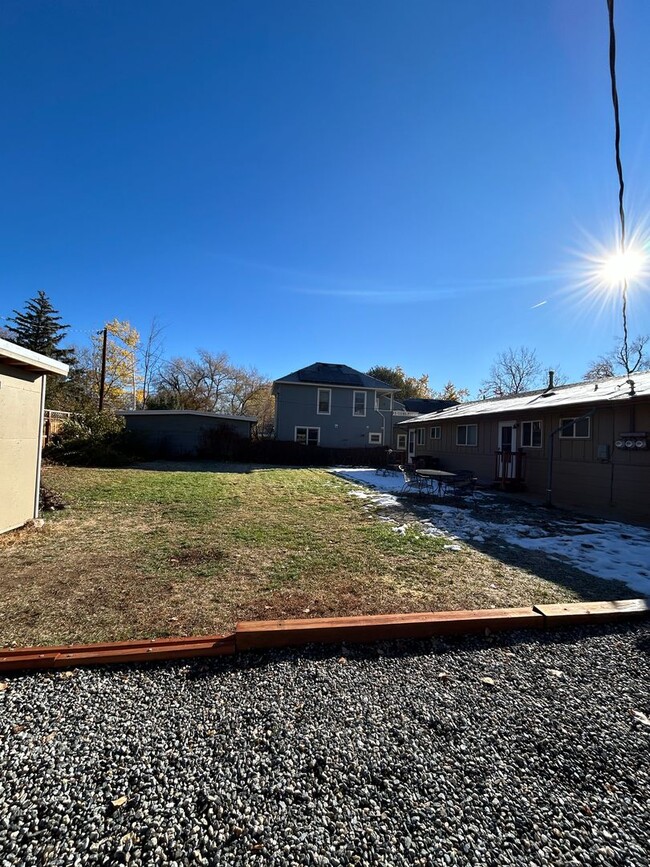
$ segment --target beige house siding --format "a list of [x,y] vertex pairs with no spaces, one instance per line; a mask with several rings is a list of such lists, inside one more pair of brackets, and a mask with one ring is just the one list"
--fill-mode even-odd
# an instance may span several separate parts
[[[643,450],[619,450],[614,444],[623,432],[647,432],[650,440],[650,401],[645,397],[629,402],[597,406],[591,421],[591,436],[587,439],[566,439],[554,434],[553,485],[553,503],[584,509],[611,510],[612,515],[650,523],[650,448]],[[499,421],[519,422],[518,438],[523,421],[542,420],[542,448],[525,448],[526,460],[524,479],[528,491],[545,497],[547,485],[549,434],[560,426],[561,419],[581,416],[592,408],[568,406],[560,409],[511,412],[506,414],[431,421],[409,425],[409,429],[425,427],[425,443],[416,447],[415,456],[427,455],[438,456],[442,468],[453,470],[471,469],[484,481],[494,480]],[[478,440],[476,446],[456,446],[456,432],[458,424],[475,424],[477,428]],[[599,445],[609,446],[609,460],[598,459]],[[430,430],[435,424],[441,428],[441,439],[431,439]]]
[[25,370],[0,362],[0,532],[17,527],[36,516],[36,490],[40,459],[40,429],[42,413],[42,393],[45,387],[45,374]]

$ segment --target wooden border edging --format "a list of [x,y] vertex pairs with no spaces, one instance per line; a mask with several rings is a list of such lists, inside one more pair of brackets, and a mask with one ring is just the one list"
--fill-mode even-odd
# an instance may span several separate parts
[[541,628],[544,623],[544,616],[530,608],[523,608],[396,614],[339,618],[318,618],[310,619],[244,622],[237,624],[235,635],[237,652],[248,650],[319,643],[359,642],[383,640],[427,638],[436,635],[454,635],[484,633],[486,629],[493,631],[514,628]]
[[24,669],[43,669],[73,667],[79,665],[86,665],[137,662],[148,662],[204,656],[231,655],[235,653],[235,633],[228,635],[166,638],[151,640],[138,640],[112,643],[65,646],[0,649],[0,672],[13,671]]
[[233,633],[226,635],[180,637],[82,645],[15,648],[0,648],[0,672],[53,669],[90,665],[160,661],[198,657],[232,655],[238,652],[296,646],[307,644],[354,643],[401,639],[419,639],[437,636],[483,634],[511,629],[526,629],[603,623],[650,616],[650,600],[636,599],[617,601],[539,605],[534,607],[433,612],[349,617],[240,622]]
[[534,606],[534,610],[543,615],[548,626],[572,625],[583,623],[592,623],[611,622],[632,617],[650,616],[650,599],[632,599],[628,600],[597,602],[585,602],[561,604],[551,604]]

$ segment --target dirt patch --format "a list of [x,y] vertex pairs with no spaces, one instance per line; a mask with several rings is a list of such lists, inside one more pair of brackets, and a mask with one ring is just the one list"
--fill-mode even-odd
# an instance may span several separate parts
[[170,564],[180,566],[188,566],[212,563],[221,561],[227,558],[227,553],[219,548],[211,547],[206,548],[201,548],[187,549],[176,551],[169,559]]

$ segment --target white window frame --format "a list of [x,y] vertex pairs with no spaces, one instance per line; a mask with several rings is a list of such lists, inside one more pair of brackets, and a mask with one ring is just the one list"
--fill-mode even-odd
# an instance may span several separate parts
[[406,450],[407,442],[407,434],[401,433],[397,434],[396,445],[397,450]]
[[[521,448],[543,448],[543,422],[539,419],[534,419],[521,422]],[[534,423],[539,425],[540,441],[538,446],[533,443],[533,427]],[[527,425],[529,429],[529,443],[524,442],[526,438],[525,433]]]
[[[370,445],[382,445],[382,432],[368,432],[368,441]],[[379,439],[372,439],[377,438]]]
[[[331,400],[332,402],[331,388],[317,388],[317,400],[316,413],[319,415],[331,415]],[[327,411],[323,411],[320,409],[321,399],[321,392],[328,392],[328,407]]]
[[425,444],[425,428],[417,428],[416,431],[416,446],[420,446]]
[[[299,443],[298,436],[298,430],[304,430],[306,438],[304,443],[299,444],[310,445],[309,440],[309,431],[317,431],[317,440],[316,445],[320,445],[320,434],[321,430],[320,427],[311,426],[303,425],[299,425],[294,427],[294,442]],[[311,445],[315,445],[312,442]]]
[[441,440],[441,426],[436,425],[430,428],[430,440]]
[[[354,417],[366,417],[367,411],[367,392],[362,390],[353,390],[353,402],[352,413]],[[357,395],[363,395],[363,412],[356,412],[356,399]]]
[[[478,443],[478,435],[477,424],[459,424],[456,428],[456,446],[465,447],[477,447]],[[471,443],[467,443],[468,435],[468,430],[473,427],[475,431],[475,442]],[[461,428],[465,428],[465,443],[459,441],[459,432]]]
[[[573,439],[584,440],[591,439],[591,418],[570,417],[560,418],[560,425],[564,428],[564,425],[572,422],[571,428],[560,429],[560,439]],[[582,422],[587,422],[587,434],[583,436],[577,436],[575,433],[575,425],[578,420]]]

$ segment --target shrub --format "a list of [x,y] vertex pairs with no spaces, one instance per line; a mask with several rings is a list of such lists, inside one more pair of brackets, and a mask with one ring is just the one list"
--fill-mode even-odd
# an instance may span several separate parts
[[124,428],[124,420],[110,412],[100,412],[92,411],[76,415],[65,422],[61,431],[44,451],[44,457],[48,460],[69,465],[109,467],[120,466],[133,462],[135,456],[133,446]]

